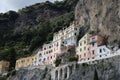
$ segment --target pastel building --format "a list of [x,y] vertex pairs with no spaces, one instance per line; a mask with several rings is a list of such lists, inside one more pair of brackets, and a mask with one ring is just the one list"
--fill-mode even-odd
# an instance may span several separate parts
[[58,55],[62,54],[66,51],[67,47],[72,46],[76,46],[77,42],[77,38],[79,34],[79,27],[75,26],[75,25],[73,22],[69,27],[63,28],[63,30],[58,31],[60,32],[54,33],[53,39],[54,40],[49,43],[50,44],[45,44],[42,46],[42,50],[38,52],[39,57],[38,58],[38,62],[37,60],[38,63],[36,64],[41,65],[53,65],[54,67],[54,63]]
[[78,56],[79,61],[82,61],[89,60],[91,56],[90,49],[89,40],[90,42],[90,34],[86,34],[79,40],[78,45],[78,47],[76,49],[76,53]]
[[79,34],[79,27],[74,24],[75,23],[71,23],[71,25],[69,27],[65,28],[64,27],[62,31],[61,29],[58,33],[55,33],[53,38],[53,42],[57,40],[61,39],[62,43],[60,43],[64,46],[70,46],[68,45],[76,46],[77,42],[77,38]]
[[0,74],[1,74],[8,71],[10,64],[8,61],[0,61]]
[[87,33],[88,34],[86,34],[80,39],[78,43],[78,47],[76,49],[76,53],[78,56],[78,60],[81,61],[85,61],[98,60],[96,59],[100,60],[98,59],[108,58],[110,56],[111,50],[106,47],[106,45],[104,45],[104,38],[100,36],[96,35],[95,36],[91,36],[91,35]]
[[36,65],[37,61],[37,55],[33,55],[28,57],[18,59],[16,62],[15,70],[16,69],[17,70],[24,67],[27,67]]
[[90,48],[91,58],[94,59],[98,56],[99,52],[98,53],[99,46],[105,45],[104,44],[104,38],[100,37],[102,36],[94,35],[96,36],[91,36],[90,39]]

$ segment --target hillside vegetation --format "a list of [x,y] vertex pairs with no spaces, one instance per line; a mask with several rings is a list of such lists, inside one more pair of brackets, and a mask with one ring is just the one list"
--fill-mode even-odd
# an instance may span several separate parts
[[0,13],[0,60],[8,60],[12,63],[11,67],[14,67],[15,61],[17,59],[21,57],[24,57],[33,54],[34,51],[42,46],[43,43],[47,43],[52,40],[53,34],[54,32],[58,31],[64,27],[64,26],[68,26],[70,22],[74,20],[74,9],[76,4],[78,0],[66,0],[62,1],[56,1],[53,3],[47,1],[43,3],[38,3],[34,5],[30,6],[28,6],[25,8],[21,9],[17,12],[13,11],[10,11],[6,13]]

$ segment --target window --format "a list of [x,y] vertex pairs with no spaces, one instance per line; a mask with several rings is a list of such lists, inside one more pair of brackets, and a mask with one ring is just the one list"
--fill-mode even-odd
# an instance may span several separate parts
[[102,57],[102,55],[99,56]]
[[83,38],[86,39],[86,37]]
[[41,59],[39,59],[39,62],[41,62]]
[[82,51],[81,47],[80,50],[81,51]]
[[46,48],[43,49],[46,50]]
[[86,56],[86,53],[84,53],[84,56]]
[[44,57],[44,62],[46,60]]
[[89,48],[88,49],[89,51]]
[[41,58],[41,53],[39,55]]
[[84,44],[86,44],[86,41],[84,41]]
[[92,43],[93,48],[94,47],[94,43]]
[[102,49],[100,49],[100,53],[102,53]]
[[86,47],[84,47],[84,50],[86,50]]
[[92,54],[94,55],[94,50],[92,50]]
[[51,46],[48,47],[51,48]]
[[80,46],[82,46],[82,43],[80,41]]
[[74,35],[76,36],[76,32]]

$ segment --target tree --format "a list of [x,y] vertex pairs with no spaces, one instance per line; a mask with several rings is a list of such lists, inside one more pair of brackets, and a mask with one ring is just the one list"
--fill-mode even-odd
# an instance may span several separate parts
[[0,54],[0,60],[6,60],[10,62],[10,67],[9,68],[10,70],[14,69],[16,61],[16,52],[14,48],[5,48]]
[[61,64],[61,59],[56,59],[55,62],[54,62],[56,67],[59,66],[60,62]]

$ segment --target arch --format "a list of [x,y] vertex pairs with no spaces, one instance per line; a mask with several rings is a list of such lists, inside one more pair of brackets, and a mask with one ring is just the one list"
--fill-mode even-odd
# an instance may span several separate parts
[[70,76],[72,74],[72,70],[73,70],[72,66],[69,66],[70,72]]
[[56,69],[55,74],[55,80],[58,80],[58,71]]
[[60,69],[60,76],[58,77],[62,78],[62,75],[63,71],[64,70]]
[[67,77],[67,67],[65,67],[64,70],[64,79],[68,78]]
[[72,66],[68,66],[67,70],[68,72],[67,76],[70,76],[72,73]]

